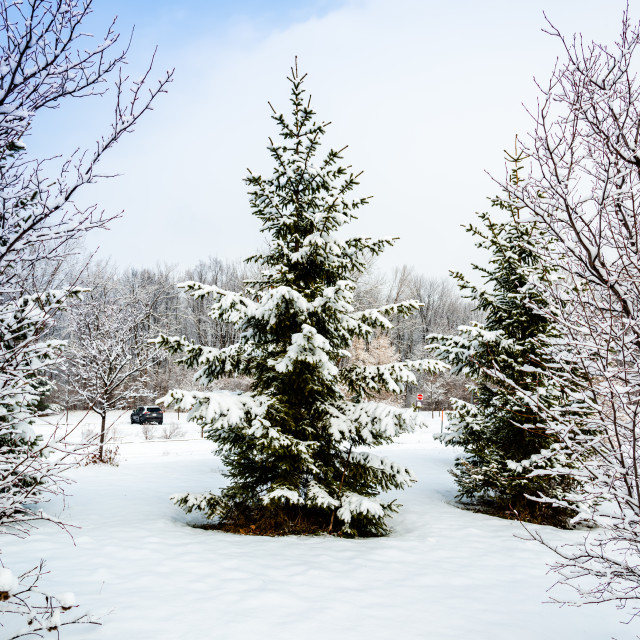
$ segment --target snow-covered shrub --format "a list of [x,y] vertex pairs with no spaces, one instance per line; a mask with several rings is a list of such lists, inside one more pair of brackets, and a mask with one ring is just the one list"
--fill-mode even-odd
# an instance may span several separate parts
[[195,299],[211,299],[210,317],[237,325],[240,341],[223,349],[197,345],[183,338],[162,336],[157,343],[180,356],[180,361],[197,371],[196,380],[205,386],[222,377],[238,374],[251,379],[251,390],[244,393],[172,390],[161,402],[173,407],[190,409],[190,418],[202,426],[222,457],[230,483],[218,496],[213,493],[176,495],[173,500],[187,511],[200,510],[227,530],[258,533],[339,532],[345,535],[381,535],[388,532],[387,517],[398,509],[395,500],[381,497],[381,492],[409,487],[416,479],[408,469],[368,452],[369,448],[391,442],[395,435],[414,428],[418,414],[367,400],[382,392],[401,393],[407,383],[415,383],[414,371],[430,371],[445,368],[431,360],[377,364],[355,364],[349,350],[355,337],[370,342],[378,332],[392,329],[388,316],[411,314],[421,306],[416,300],[356,312],[353,305],[356,276],[366,269],[370,257],[380,254],[394,240],[357,237],[345,239],[337,233],[369,200],[347,198],[356,185],[358,176],[340,164],[341,153],[331,149],[323,159],[315,158],[326,126],[315,121],[297,68],[291,71],[293,119],[273,113],[281,136],[268,146],[275,165],[271,178],[249,174],[250,205],[269,240],[268,252],[248,258],[259,266],[259,274],[243,294],[193,282],[184,283],[183,288]]
[[105,464],[113,466],[119,466],[120,459],[119,456],[119,445],[107,443],[100,449],[96,449],[95,447],[83,456],[81,465],[86,466],[97,464]]

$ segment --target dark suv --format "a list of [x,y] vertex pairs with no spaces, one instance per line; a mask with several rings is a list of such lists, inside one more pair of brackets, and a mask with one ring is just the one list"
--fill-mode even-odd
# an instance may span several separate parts
[[148,423],[163,424],[163,412],[158,406],[140,406],[133,411],[130,416],[131,424],[137,423],[138,424],[144,424]]

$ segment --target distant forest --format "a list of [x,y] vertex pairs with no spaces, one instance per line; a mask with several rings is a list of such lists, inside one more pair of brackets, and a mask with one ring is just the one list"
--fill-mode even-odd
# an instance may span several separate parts
[[[241,293],[247,281],[257,277],[256,267],[240,261],[227,261],[211,256],[185,271],[161,265],[152,268],[120,270],[107,261],[67,263],[63,272],[40,274],[44,283],[55,280],[58,287],[71,285],[88,289],[80,298],[72,300],[51,330],[51,338],[65,340],[69,344],[64,357],[50,377],[54,385],[45,401],[46,405],[70,409],[88,408],[96,403],[106,403],[106,408],[132,408],[138,404],[153,403],[173,388],[198,389],[194,375],[165,351],[158,351],[150,341],[160,334],[183,336],[197,344],[221,349],[236,343],[238,336],[237,327],[208,317],[208,299],[188,296],[177,285],[182,282],[193,281]],[[425,276],[406,266],[382,274],[373,264],[358,280],[355,301],[356,311],[412,299],[423,303],[418,312],[407,318],[393,318],[394,328],[388,332],[379,332],[369,344],[356,340],[351,351],[351,362],[378,364],[428,357],[424,350],[425,337],[431,333],[454,334],[459,326],[482,319],[471,303],[465,300],[451,279]],[[409,385],[402,397],[390,395],[383,400],[412,406],[418,392],[423,394],[422,408],[432,410],[449,409],[451,397],[470,399],[464,378],[447,374],[417,374],[417,386]],[[249,379],[229,377],[216,382],[215,389],[242,390],[249,388]]]

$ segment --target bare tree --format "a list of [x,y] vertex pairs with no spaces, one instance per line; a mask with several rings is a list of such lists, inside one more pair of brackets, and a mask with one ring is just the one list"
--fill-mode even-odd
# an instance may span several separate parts
[[117,286],[109,271],[95,273],[91,283],[91,290],[80,303],[73,305],[68,312],[69,328],[69,341],[63,365],[68,385],[82,402],[101,417],[98,458],[105,461],[104,454],[107,430],[107,414],[109,410],[127,407],[138,398],[149,393],[147,385],[149,379],[148,372],[161,358],[157,348],[149,343],[149,339],[156,335],[149,330],[154,326],[149,321],[153,314],[154,292],[144,289],[128,296]]
[[[82,30],[82,23],[91,10],[91,0],[9,0],[0,4],[0,328],[0,530],[25,536],[33,519],[48,517],[41,511],[31,511],[28,506],[64,490],[64,471],[71,462],[57,433],[47,443],[36,437],[31,428],[46,373],[59,356],[61,344],[45,337],[57,312],[64,306],[74,287],[49,292],[50,284],[42,275],[43,260],[52,266],[44,272],[54,275],[79,238],[92,229],[103,227],[109,218],[95,206],[79,207],[76,197],[84,187],[100,178],[100,161],[125,133],[130,132],[171,80],[172,71],[151,87],[149,83],[150,66],[140,80],[132,81],[122,72],[128,46],[119,49],[118,36],[113,22],[98,42]],[[106,92],[110,77],[115,85],[113,120],[106,134],[98,139],[91,150],[78,151],[70,158],[53,161],[29,156],[25,147],[35,119],[44,109],[58,108],[65,98],[82,98]],[[45,458],[44,452],[53,447],[58,453]]]
[[[116,51],[119,39],[113,22],[99,42],[94,44],[81,28],[82,22],[91,11],[91,0],[30,0],[26,2],[4,2],[0,10],[0,164],[2,239],[0,246],[0,271],[4,288],[22,282],[40,260],[61,259],[68,244],[90,230],[104,226],[108,219],[96,206],[78,207],[74,199],[81,188],[101,177],[97,167],[105,154],[126,133],[132,130],[139,119],[171,80],[172,72],[168,72],[154,87],[149,87],[150,66],[141,79],[132,81],[122,73],[128,46]],[[25,142],[37,113],[43,109],[56,108],[64,98],[81,98],[106,92],[108,81],[112,76],[115,84],[114,117],[109,131],[97,141],[93,150],[78,152],[65,161],[54,180],[48,172],[50,162],[31,158],[25,152]]]
[[[150,337],[154,337],[160,333],[179,334],[184,335],[187,331],[188,319],[185,312],[186,296],[176,288],[177,278],[183,279],[174,269],[166,266],[157,266],[153,268],[136,269],[132,268],[117,277],[117,287],[122,291],[125,298],[142,301],[135,341],[142,347]],[[178,365],[172,357],[165,353],[147,372],[149,394],[141,396],[138,401],[144,403],[153,402],[174,386],[183,382],[186,375],[186,369]]]
[[433,417],[433,413],[436,409],[440,409],[445,404],[445,400],[447,396],[447,389],[444,374],[439,375],[427,376],[422,382],[422,388],[424,391],[424,405],[426,409],[430,409]]
[[[532,114],[535,129],[523,149],[531,158],[531,176],[520,185],[502,184],[555,241],[548,259],[559,265],[563,276],[546,292],[551,304],[549,310],[569,338],[555,347],[558,379],[571,375],[573,385],[581,384],[585,419],[595,437],[585,440],[576,421],[561,413],[552,414],[559,435],[569,447],[589,493],[581,498],[583,512],[577,517],[595,521],[599,528],[585,536],[581,545],[553,547],[559,558],[556,568],[564,582],[575,587],[579,601],[629,603],[636,615],[640,610],[640,472],[639,464],[640,410],[640,259],[638,237],[640,230],[640,87],[634,71],[634,54],[640,42],[640,26],[629,23],[628,9],[623,16],[621,34],[614,47],[584,42],[580,35],[568,40],[549,22],[548,32],[564,47],[565,60],[557,65],[548,84],[541,86],[538,110]],[[539,407],[538,399],[532,394],[523,393],[532,406]]]

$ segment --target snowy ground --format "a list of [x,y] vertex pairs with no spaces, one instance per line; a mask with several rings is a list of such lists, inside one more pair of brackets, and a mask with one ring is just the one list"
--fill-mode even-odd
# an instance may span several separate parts
[[[452,504],[455,488],[447,472],[455,453],[433,441],[433,428],[403,437],[381,453],[412,467],[420,482],[399,496],[404,507],[394,521],[392,535],[384,539],[348,540],[326,537],[259,538],[206,531],[188,526],[193,520],[167,500],[171,493],[215,489],[223,483],[220,461],[211,455],[211,442],[199,439],[199,429],[190,426],[180,440],[143,441],[139,425],[129,425],[127,413],[118,420],[121,462],[119,467],[94,466],[78,469],[67,505],[55,504],[52,509],[77,526],[72,537],[50,525],[42,525],[28,540],[2,539],[3,560],[16,571],[28,569],[43,556],[51,572],[45,584],[51,592],[73,590],[81,609],[99,613],[111,610],[101,627],[66,628],[62,637],[93,640],[193,640],[327,638],[374,639],[539,640],[597,640],[637,638],[640,623],[621,624],[625,614],[608,605],[572,608],[543,603],[555,579],[545,571],[552,554],[535,543],[518,539],[521,529],[517,523],[460,510]],[[547,529],[552,540],[570,540],[581,534]],[[164,421],[175,424],[177,417],[167,414]]]

